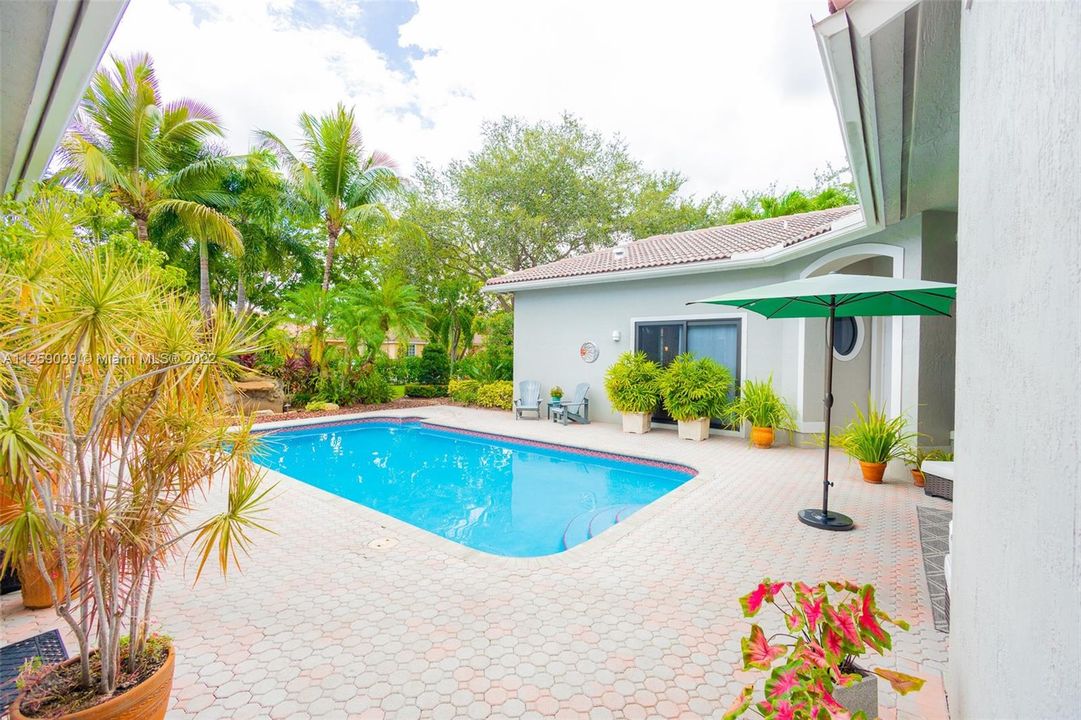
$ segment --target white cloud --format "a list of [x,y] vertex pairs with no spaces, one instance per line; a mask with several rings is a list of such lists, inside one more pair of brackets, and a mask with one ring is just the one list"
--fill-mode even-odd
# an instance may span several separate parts
[[808,16],[823,3],[672,2],[660,3],[471,0],[422,2],[416,15],[401,28],[402,43],[439,51],[413,62],[414,78],[388,68],[386,59],[346,28],[355,27],[356,5],[337,26],[299,27],[285,19],[290,0],[277,0],[272,4],[225,0],[193,8],[160,0],[132,0],[109,51],[124,54],[143,49],[153,54],[165,97],[191,96],[207,102],[223,116],[232,149],[243,152],[255,128],[266,128],[292,139],[299,111],[322,112],[340,100],[356,106],[369,145],[389,151],[406,169],[420,156],[441,164],[477,148],[481,121],[507,114],[554,121],[565,110],[606,133],[621,133],[634,155],[654,169],[680,169],[689,179],[689,191],[733,194],[777,181],[783,186],[810,182],[813,169],[845,160],[836,118],[829,100]]

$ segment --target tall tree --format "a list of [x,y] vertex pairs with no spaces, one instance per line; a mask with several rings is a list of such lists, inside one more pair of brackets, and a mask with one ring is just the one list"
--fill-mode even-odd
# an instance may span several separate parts
[[[357,287],[343,291],[343,303],[349,306],[349,315],[345,318],[339,314],[339,322],[343,321],[361,326],[351,332],[358,332],[363,338],[367,349],[365,361],[372,360],[389,333],[393,332],[401,339],[407,339],[424,333],[428,316],[418,289],[396,277],[389,277],[378,284]],[[343,334],[349,335],[351,331],[346,329]]]
[[159,93],[157,78],[149,55],[141,54],[126,60],[115,57],[94,75],[77,115],[62,144],[63,171],[88,186],[108,193],[134,220],[138,239],[149,242],[155,222],[164,228],[179,226],[197,242],[200,250],[201,304],[205,313],[210,312],[207,243],[213,243],[239,256],[243,249],[240,233],[219,207],[229,202],[219,182],[229,163],[210,143],[223,132],[216,113],[200,103],[184,99],[163,103]]
[[297,195],[324,224],[326,232],[326,242],[322,288],[325,293],[330,287],[336,246],[343,233],[362,232],[362,228],[373,223],[390,223],[393,219],[384,202],[399,191],[401,182],[393,163],[387,155],[378,151],[368,152],[356,122],[354,111],[339,103],[334,111],[317,117],[306,113],[300,114],[299,123],[302,139],[299,153],[294,154],[283,140],[270,131],[259,131],[263,146],[277,154],[288,173]]
[[315,278],[315,259],[304,232],[289,212],[290,201],[285,183],[277,171],[275,156],[263,149],[254,149],[224,178],[223,185],[233,200],[227,212],[244,239],[245,253],[235,261],[236,289],[236,312],[243,313],[249,309],[249,293],[254,289],[265,303],[269,296],[258,285],[273,276],[287,284],[294,277],[302,280]]

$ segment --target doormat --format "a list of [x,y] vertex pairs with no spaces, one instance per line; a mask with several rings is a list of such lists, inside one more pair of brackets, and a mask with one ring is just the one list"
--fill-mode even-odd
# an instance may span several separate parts
[[948,633],[950,628],[949,603],[944,572],[944,559],[949,550],[949,524],[952,518],[952,511],[921,506],[917,506],[918,521],[924,566],[933,615],[934,624],[937,630]]
[[16,680],[25,662],[35,657],[40,657],[45,664],[54,664],[67,659],[68,655],[59,631],[54,629],[27,639],[0,648],[0,715],[6,712],[9,706],[15,699],[19,692],[16,686]]

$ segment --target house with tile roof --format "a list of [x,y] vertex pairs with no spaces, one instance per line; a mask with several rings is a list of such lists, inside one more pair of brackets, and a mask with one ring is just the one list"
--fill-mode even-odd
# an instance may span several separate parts
[[[515,295],[515,380],[534,379],[546,387],[589,382],[592,416],[602,421],[618,421],[602,388],[606,368],[624,351],[642,351],[663,365],[684,351],[711,357],[727,366],[738,380],[772,378],[795,410],[801,435],[823,431],[822,402],[826,321],[816,319],[768,320],[753,313],[709,305],[686,305],[689,301],[754,286],[834,272],[954,281],[956,269],[956,218],[953,212],[928,209],[889,226],[869,221],[861,206],[851,206],[650,237],[492,278],[484,290]],[[915,428],[942,446],[949,444],[953,423],[953,320],[948,318],[846,318],[837,320],[835,339],[834,423],[840,427],[854,414],[854,403],[865,407],[868,399],[895,414],[908,413]],[[743,432],[716,423],[715,433]]]

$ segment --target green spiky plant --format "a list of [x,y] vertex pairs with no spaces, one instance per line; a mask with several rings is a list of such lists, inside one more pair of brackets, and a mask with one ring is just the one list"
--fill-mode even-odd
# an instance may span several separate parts
[[658,382],[665,409],[676,421],[689,421],[705,418],[720,418],[726,415],[729,403],[729,394],[733,385],[733,377],[728,369],[710,358],[696,358],[689,352],[676,357],[660,376]]
[[907,431],[907,418],[902,415],[891,419],[882,408],[869,407],[866,415],[858,405],[854,404],[856,416],[841,432],[832,436],[831,442],[846,452],[850,457],[865,463],[887,463],[892,460],[903,456],[907,446],[920,436],[916,433]]
[[[49,262],[28,277],[23,262],[0,263],[0,472],[0,493],[20,500],[0,525],[4,565],[32,563],[45,579],[57,611],[78,643],[79,687],[67,689],[85,708],[114,695],[153,647],[149,625],[155,585],[170,558],[190,539],[201,572],[209,561],[226,570],[250,546],[268,497],[261,473],[251,459],[257,441],[246,427],[234,433],[227,430],[232,412],[222,404],[224,385],[243,370],[234,358],[260,349],[255,321],[218,308],[212,323],[205,323],[196,300],[167,283],[161,270],[108,246],[91,247],[69,235],[51,246]],[[228,485],[227,508],[209,518],[188,526],[189,510],[214,480]],[[71,558],[59,564],[55,581],[47,570],[52,558]]]
[[625,352],[607,370],[605,378],[605,388],[613,408],[622,413],[653,413],[660,399],[660,391],[659,380],[663,372],[659,365],[648,358],[644,352]]
[[773,385],[772,375],[765,381],[746,380],[742,383],[739,396],[729,408],[730,416],[739,423],[748,422],[753,426],[791,431],[795,430],[796,422],[792,409],[776,391]]

